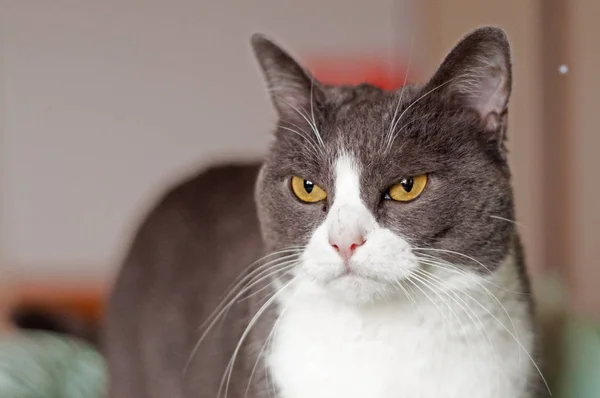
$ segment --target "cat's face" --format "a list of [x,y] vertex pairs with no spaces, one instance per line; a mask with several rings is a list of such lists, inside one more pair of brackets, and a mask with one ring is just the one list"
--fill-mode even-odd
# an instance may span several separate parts
[[267,247],[273,251],[301,245],[302,251],[294,274],[342,299],[353,302],[364,302],[403,292],[410,280],[438,277],[440,281],[465,278],[466,273],[490,273],[508,256],[514,231],[513,204],[504,146],[506,107],[510,89],[510,60],[505,36],[501,31],[487,28],[478,30],[467,37],[454,49],[428,84],[421,86],[409,86],[390,93],[367,85],[352,87],[329,87],[316,82],[284,52],[268,40],[257,36],[252,42],[268,81],[279,116],[275,139],[257,182],[258,210]]

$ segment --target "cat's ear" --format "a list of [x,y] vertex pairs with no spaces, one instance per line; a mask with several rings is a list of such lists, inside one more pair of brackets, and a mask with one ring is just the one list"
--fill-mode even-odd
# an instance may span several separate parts
[[323,99],[323,92],[319,83],[298,63],[286,52],[265,36],[260,34],[254,34],[251,40],[252,46],[256,57],[263,72],[272,101],[280,117],[286,119],[297,119],[304,120],[302,114],[307,117],[316,109],[315,106]]
[[425,90],[440,90],[443,94],[447,95],[449,100],[461,106],[475,110],[479,115],[486,130],[495,132],[506,124],[506,111],[511,89],[511,71],[510,48],[506,35],[502,29],[490,27],[484,27],[474,31],[462,39],[449,54],[428,84]]

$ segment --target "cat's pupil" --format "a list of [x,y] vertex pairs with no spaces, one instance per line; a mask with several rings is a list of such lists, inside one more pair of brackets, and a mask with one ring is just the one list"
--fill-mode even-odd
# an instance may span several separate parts
[[407,192],[411,192],[414,182],[412,178],[403,178],[400,183],[405,191]]
[[311,193],[314,187],[314,185],[311,181],[305,180],[304,181],[304,185],[305,191],[309,194]]

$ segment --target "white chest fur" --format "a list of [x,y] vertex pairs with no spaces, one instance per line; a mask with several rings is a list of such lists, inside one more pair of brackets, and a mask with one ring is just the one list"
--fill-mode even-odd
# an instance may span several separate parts
[[[475,398],[509,397],[527,398],[527,383],[535,369],[528,354],[532,350],[533,338],[526,304],[507,289],[471,294],[480,304],[471,299],[431,301],[422,297],[414,304],[410,302],[389,302],[363,309],[337,302],[322,294],[309,284],[301,282],[282,301],[282,313],[278,321],[268,364],[281,398],[444,398],[448,397]],[[490,294],[495,294],[502,306]]]

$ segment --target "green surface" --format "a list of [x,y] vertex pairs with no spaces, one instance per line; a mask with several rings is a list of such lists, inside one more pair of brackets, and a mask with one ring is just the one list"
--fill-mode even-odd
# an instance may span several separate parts
[[550,274],[534,280],[534,288],[537,307],[540,317],[543,335],[545,336],[543,349],[545,356],[547,380],[551,385],[554,398],[600,398],[600,323],[580,317],[571,310],[568,304],[568,297],[562,281],[558,274]]
[[95,349],[82,342],[57,335],[42,333],[28,333],[15,336],[7,336],[0,339],[0,398],[105,398],[106,379],[105,366],[103,359]]
[[600,325],[578,319],[569,319],[566,326],[565,335],[565,365],[561,393],[561,397],[578,398],[600,398]]

